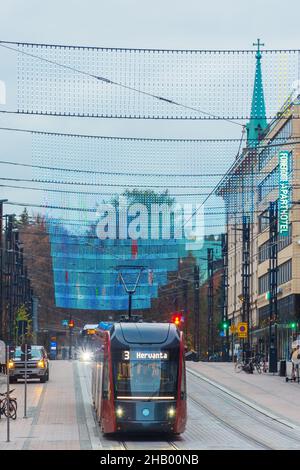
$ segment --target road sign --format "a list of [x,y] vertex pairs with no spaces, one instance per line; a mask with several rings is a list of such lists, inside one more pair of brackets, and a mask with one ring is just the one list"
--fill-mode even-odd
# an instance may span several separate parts
[[247,338],[248,328],[248,324],[245,322],[240,322],[239,324],[238,322],[237,329],[238,337],[241,338]]
[[236,333],[237,329],[238,328],[234,325],[231,325],[230,327],[230,331],[232,334]]

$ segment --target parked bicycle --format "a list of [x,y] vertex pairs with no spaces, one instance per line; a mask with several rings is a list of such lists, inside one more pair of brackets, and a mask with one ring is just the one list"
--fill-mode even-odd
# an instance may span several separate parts
[[266,373],[267,371],[267,364],[265,358],[262,354],[257,354],[253,357],[255,358],[252,358],[253,364],[259,374],[263,373],[262,372]]
[[9,395],[7,398],[7,392],[3,393],[0,393],[0,419],[2,414],[6,417],[9,417],[14,420],[16,419],[17,415],[17,400],[15,397],[11,397],[10,394],[16,389],[13,389],[9,391]]
[[242,371],[242,370],[248,373],[252,374],[255,370],[260,374],[263,372],[267,372],[267,367],[266,362],[264,357],[259,354],[258,354],[253,357],[252,357],[247,360],[240,359],[236,362],[235,367],[235,371],[238,373]]
[[240,359],[235,364],[235,371],[239,374],[242,370],[248,373],[252,374],[254,369],[254,366],[252,361],[251,360],[247,361]]

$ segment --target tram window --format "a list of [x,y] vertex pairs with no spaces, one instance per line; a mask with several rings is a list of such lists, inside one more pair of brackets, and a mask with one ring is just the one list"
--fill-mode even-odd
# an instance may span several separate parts
[[185,399],[186,397],[186,378],[185,365],[185,361],[183,357],[182,359],[182,372],[181,381],[181,385],[180,389],[181,399]]
[[150,394],[154,396],[162,394],[176,394],[177,386],[178,364],[176,358],[167,361],[161,360],[156,361],[151,360],[133,361],[124,361],[118,356],[114,362],[114,370],[115,390],[117,394],[124,394],[129,395],[134,394],[143,394],[148,395]]
[[102,393],[102,397],[103,399],[107,399],[108,398],[109,382],[109,374],[108,363],[107,358],[104,362],[103,375],[103,380]]

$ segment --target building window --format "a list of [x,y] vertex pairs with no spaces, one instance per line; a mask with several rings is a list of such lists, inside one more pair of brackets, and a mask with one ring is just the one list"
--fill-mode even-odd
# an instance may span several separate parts
[[269,210],[267,209],[261,213],[258,218],[259,230],[260,233],[266,229],[268,228],[269,224]]
[[258,262],[261,263],[268,259],[269,259],[269,243],[268,241],[266,242],[260,246],[259,245],[258,258]]
[[[292,242],[292,224],[289,224],[289,228],[288,235],[279,235],[278,233],[278,251],[280,251],[291,244]],[[269,241],[268,241],[258,247],[258,262],[261,263],[269,259]]]
[[258,186],[258,202],[260,202],[273,190],[279,186],[279,166],[277,165],[264,179]]
[[[278,266],[278,274],[277,281],[278,285],[284,284],[292,279],[292,260],[290,260]],[[265,274],[259,278],[259,295],[269,291],[269,273]]]
[[[293,294],[278,300],[277,306],[278,310],[278,318],[279,322],[286,322],[291,319],[295,318],[296,306],[295,297]],[[258,309],[259,321],[262,321],[269,318],[270,310],[268,305]]]
[[290,280],[291,280],[292,276],[292,260],[290,260],[286,262],[279,266],[278,271],[278,285],[284,284]]
[[[291,136],[292,132],[292,119],[289,119],[273,138],[269,141],[268,146],[262,150],[259,156],[259,169],[261,170],[282,148],[276,145],[285,143]],[[275,146],[269,146],[273,144]]]
[[259,278],[259,295],[264,293],[268,291],[269,289],[269,273],[266,273],[266,274],[260,277]]

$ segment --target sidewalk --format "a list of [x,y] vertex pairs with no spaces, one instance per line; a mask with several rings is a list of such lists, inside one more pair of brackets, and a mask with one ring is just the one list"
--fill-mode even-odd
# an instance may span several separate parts
[[[6,444],[6,418],[0,420],[0,450],[7,449],[45,449],[54,450],[61,449],[72,450],[86,448],[91,448],[84,418],[81,391],[76,368],[76,364],[69,361],[52,361],[50,365],[50,380],[45,384],[34,382],[28,382],[28,408],[27,418],[23,418],[24,383],[12,384],[10,388],[15,388],[14,396],[18,399],[18,416],[16,421],[11,421],[11,442]],[[0,381],[0,391],[6,391],[6,386],[2,377]]]
[[[292,382],[286,382],[284,377],[267,373],[257,374],[259,373],[248,374],[243,371],[239,373],[235,372],[233,363],[208,362],[187,362],[187,368],[194,371],[203,376],[235,393],[270,412],[275,415],[300,426],[300,384]],[[288,362],[288,373],[291,365]]]

